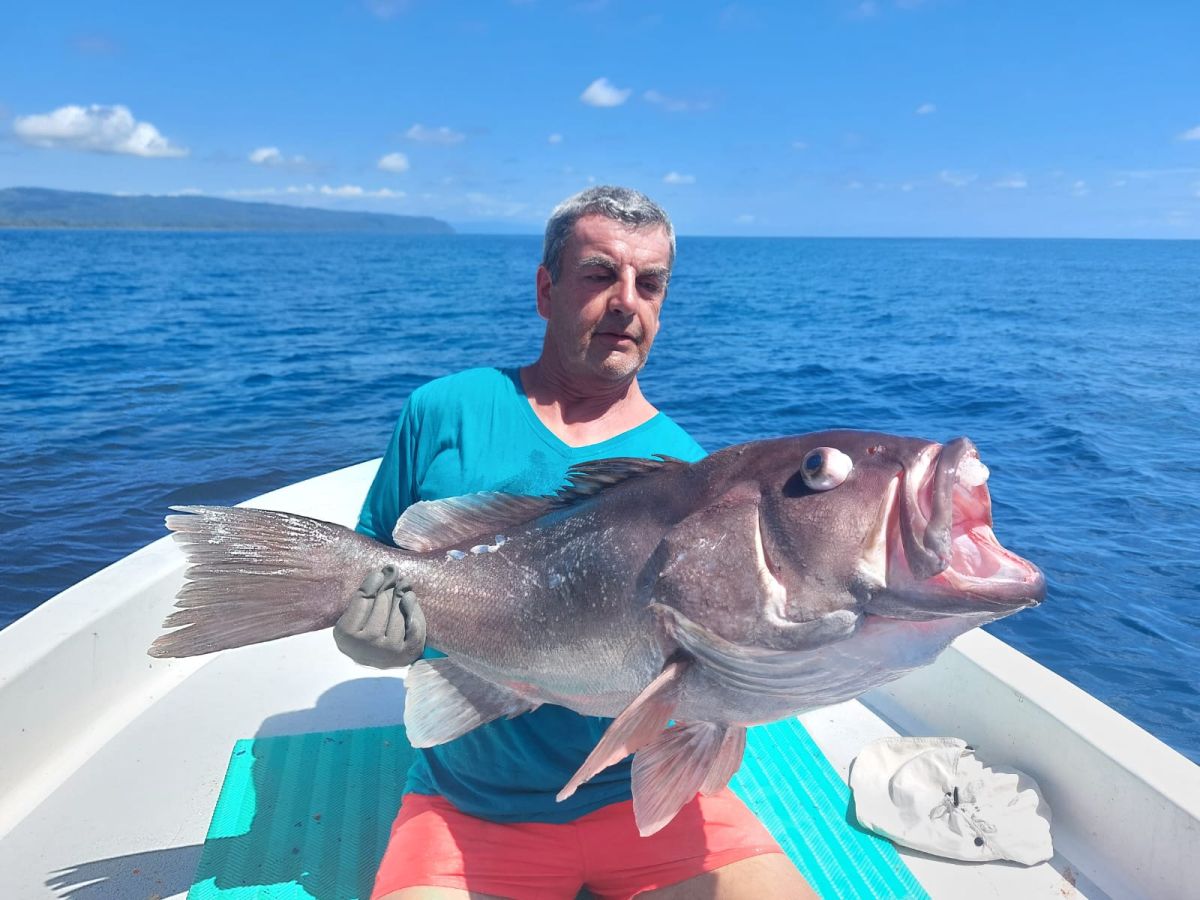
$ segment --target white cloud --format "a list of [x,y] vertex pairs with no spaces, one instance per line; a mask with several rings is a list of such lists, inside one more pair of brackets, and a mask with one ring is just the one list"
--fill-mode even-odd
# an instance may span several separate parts
[[1079,197],[1086,196],[1091,192],[1084,180],[1075,180],[1072,185],[1072,194]]
[[410,166],[407,156],[399,152],[393,152],[383,156],[378,160],[377,167],[384,171],[395,173],[402,173],[408,171]]
[[851,190],[861,190],[864,186],[862,182],[857,180],[852,180],[847,183],[846,187]]
[[977,180],[976,174],[960,172],[949,170],[942,170],[939,174],[939,179],[944,183],[956,188],[962,188],[972,183]]
[[306,166],[308,162],[302,155],[287,157],[275,146],[257,148],[249,154],[248,160],[254,164],[272,167],[283,167],[287,166],[298,167]]
[[547,139],[548,143],[553,144],[560,144],[563,140],[563,136],[559,133],[551,133]]
[[1024,175],[1020,173],[1016,173],[996,181],[993,186],[1000,189],[1024,189],[1029,185]]
[[915,109],[915,114],[921,116],[933,114],[937,109],[936,105],[930,102],[924,102]]
[[417,122],[404,133],[409,140],[425,143],[431,143],[445,145],[451,145],[459,143],[465,140],[465,135],[446,126],[442,126],[435,128],[429,128]]
[[1188,141],[1200,141],[1200,125],[1198,125],[1181,133],[1178,137],[1179,140]]
[[201,189],[193,187],[187,187],[169,193],[165,196],[176,197],[202,196],[206,193]]
[[870,18],[874,16],[878,13],[878,4],[872,0],[865,0],[857,5],[852,15],[857,18]]
[[673,112],[700,111],[708,108],[708,103],[703,101],[691,101],[667,96],[654,89],[643,92],[643,99],[647,102]]
[[[1168,178],[1181,175],[1187,176],[1200,174],[1200,167],[1175,167],[1171,168],[1132,170],[1127,170],[1117,173],[1119,177],[1125,177],[1137,180],[1146,180],[1162,178]],[[1064,173],[1058,171],[1057,175],[1061,177]]]
[[663,182],[667,184],[676,185],[687,185],[694,184],[696,180],[694,175],[680,173],[672,170],[663,177]]
[[809,145],[806,141],[800,140],[795,140],[791,143],[791,147],[796,150],[801,151],[808,149]]
[[592,82],[580,95],[580,100],[586,104],[597,107],[614,107],[624,104],[632,92],[632,89],[622,89],[615,87],[606,77],[601,77]]
[[150,123],[136,121],[128,108],[122,105],[106,106],[94,104],[88,107],[70,105],[61,107],[49,113],[17,117],[14,123],[14,132],[22,141],[41,147],[60,147],[97,152],[133,155],[144,157],[180,157],[188,155],[188,150],[172,143]]
[[746,225],[753,224],[757,218],[753,214],[743,213],[737,216],[735,220],[735,224]]
[[282,188],[264,188],[234,189],[225,191],[224,195],[242,197],[303,196],[321,196],[335,198],[391,199],[398,199],[406,196],[406,192],[393,190],[388,188],[366,189],[358,185],[346,184],[338,186],[305,184],[306,185],[293,185]]
[[900,190],[903,192],[912,192],[915,186],[912,182],[905,182],[900,185]]

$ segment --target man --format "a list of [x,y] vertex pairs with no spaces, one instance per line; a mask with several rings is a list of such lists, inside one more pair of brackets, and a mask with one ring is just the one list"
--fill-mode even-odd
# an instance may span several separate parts
[[[644,399],[637,380],[655,338],[675,255],[674,229],[663,210],[638,192],[601,186],[567,199],[551,214],[536,282],[538,312],[547,322],[541,355],[533,364],[515,371],[475,369],[431,382],[411,395],[364,504],[358,530],[385,541],[403,509],[413,502],[487,490],[543,495],[559,488],[570,465],[604,457],[667,455],[696,461],[704,452],[684,431]],[[573,898],[583,885],[597,896],[758,898],[812,896],[805,882],[752,814],[729,790],[691,801],[662,832],[641,839],[632,818],[629,759],[598,774],[562,804],[554,796],[585,759],[610,722],[547,704],[515,719],[494,721],[442,746],[419,752],[372,895],[387,900],[476,897]],[[423,641],[418,604],[389,571],[370,578],[334,632],[340,647],[356,659],[376,666],[408,663]]]

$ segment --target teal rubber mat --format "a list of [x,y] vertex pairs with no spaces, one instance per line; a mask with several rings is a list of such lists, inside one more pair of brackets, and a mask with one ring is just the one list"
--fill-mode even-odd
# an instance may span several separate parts
[[[384,851],[413,753],[402,726],[243,740],[236,742],[188,900],[367,900],[377,865]],[[750,729],[745,760],[731,786],[750,805],[822,898],[927,898],[925,893],[889,843],[848,824],[849,791],[797,720],[787,720]]]
[[888,841],[851,824],[850,791],[797,718],[749,728],[746,755],[730,786],[756,814],[823,900],[928,900],[928,895]]

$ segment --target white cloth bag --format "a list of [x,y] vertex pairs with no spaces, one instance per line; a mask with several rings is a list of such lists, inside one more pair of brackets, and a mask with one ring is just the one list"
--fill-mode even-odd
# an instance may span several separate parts
[[900,844],[935,855],[967,861],[1012,860],[1029,866],[1049,859],[1054,855],[1050,831],[1050,811],[1034,778],[1014,769],[989,765],[977,758],[973,749],[960,739],[943,737],[921,738],[896,737],[880,739],[870,744],[857,756],[849,777],[859,824]]

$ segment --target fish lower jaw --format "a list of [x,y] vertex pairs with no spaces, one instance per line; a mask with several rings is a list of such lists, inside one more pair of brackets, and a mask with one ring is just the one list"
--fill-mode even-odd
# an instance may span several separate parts
[[1045,591],[1044,577],[1037,567],[1003,547],[996,538],[989,521],[970,516],[955,519],[951,530],[949,559],[942,570],[925,579],[912,574],[898,540],[893,546],[893,557],[889,564],[887,591],[907,597],[911,614],[919,618],[978,613],[998,617],[1041,602]]
[[[934,518],[937,460],[925,457],[905,476],[918,485],[912,496],[915,501],[910,508],[910,538],[914,551],[936,557],[936,571],[929,573],[929,560],[918,560],[925,564],[925,579],[934,590],[983,596],[993,594],[1009,597],[1023,589],[1027,592],[1041,590],[1043,577],[1036,567],[1004,548],[996,538],[992,529],[992,506],[987,484],[987,470],[972,449],[958,464],[953,483],[941,489],[946,492],[941,508],[950,512],[950,520],[938,528],[930,523]],[[905,554],[905,542],[897,534],[891,542],[892,559],[889,563],[889,576],[898,576],[920,581]],[[900,520],[895,526],[902,529],[906,524]]]

